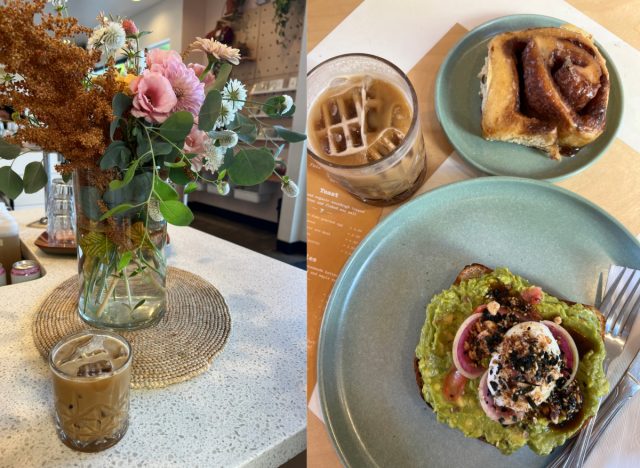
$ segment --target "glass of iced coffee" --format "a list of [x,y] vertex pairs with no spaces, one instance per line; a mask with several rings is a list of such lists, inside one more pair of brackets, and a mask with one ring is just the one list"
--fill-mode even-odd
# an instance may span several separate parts
[[406,75],[396,66],[380,57],[364,54],[346,54],[329,59],[311,70],[308,75],[307,131],[309,136],[309,153],[316,162],[327,171],[329,178],[343,187],[358,199],[373,205],[390,205],[403,201],[413,194],[424,181],[426,172],[426,157],[417,106],[416,93]]
[[52,372],[56,430],[63,443],[76,450],[88,452],[96,452],[107,448],[117,443],[124,435],[128,427],[129,397],[132,353],[130,345],[123,337],[107,331],[97,330],[88,330],[64,338],[54,346],[49,355],[49,364]]

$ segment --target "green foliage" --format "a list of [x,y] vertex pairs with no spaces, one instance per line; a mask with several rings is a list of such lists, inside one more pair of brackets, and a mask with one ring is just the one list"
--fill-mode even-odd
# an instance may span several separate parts
[[239,140],[240,140],[248,144],[254,143],[257,137],[257,128],[254,122],[240,113],[237,113],[234,119],[228,127],[229,129],[234,131],[237,133]]
[[154,192],[158,199],[161,201],[179,200],[179,195],[173,187],[156,176],[154,180]]
[[14,159],[21,154],[21,148],[18,146],[7,142],[2,138],[0,138],[0,158],[10,160]]
[[199,129],[207,132],[212,130],[221,110],[222,98],[221,92],[213,88],[207,95],[199,113],[198,126]]
[[125,170],[129,166],[131,158],[131,150],[129,149],[124,141],[113,141],[107,148],[100,161],[100,169],[105,170],[115,167]]
[[112,101],[112,106],[113,112],[116,117],[122,117],[125,113],[127,111],[131,108],[133,100],[131,97],[123,93],[117,93],[114,97]]
[[191,181],[185,186],[184,191],[187,194],[191,193],[197,189],[198,187],[198,183],[194,181]]
[[161,135],[178,146],[178,147],[182,147],[187,136],[191,130],[194,122],[193,116],[190,112],[184,111],[180,111],[173,114],[166,120],[162,123],[158,130]]
[[292,143],[300,142],[306,140],[306,135],[292,131],[283,127],[278,125],[274,125],[274,129],[279,137],[283,138],[286,141]]
[[101,261],[106,261],[107,255],[111,252],[115,245],[102,233],[96,231],[92,231],[81,237],[79,244],[84,254],[89,257],[93,257]]
[[128,203],[124,203],[119,205],[118,205],[104,213],[100,218],[100,222],[106,219],[126,212],[136,207],[132,204]]
[[8,166],[0,167],[0,190],[10,198],[13,199],[17,198],[22,192],[24,187],[23,182],[20,176]]
[[212,89],[222,91],[228,79],[232,69],[232,65],[226,62],[221,65],[219,70],[216,76],[216,79],[213,85]]
[[273,96],[265,101],[262,106],[262,110],[270,117],[280,117],[285,109],[285,98],[282,96]]
[[109,189],[104,194],[103,199],[110,209],[123,204],[130,204],[135,206],[144,204],[149,197],[152,183],[152,175],[150,171],[145,171],[134,176],[129,184],[117,189]]
[[38,161],[34,161],[26,165],[23,179],[24,189],[24,193],[31,194],[37,192],[45,186],[48,180],[46,172],[42,163]]
[[179,226],[188,226],[193,220],[193,214],[189,208],[180,201],[176,200],[170,200],[166,201],[160,201],[159,208],[162,215],[168,223]]
[[183,169],[184,168],[170,168],[169,172],[169,176],[171,180],[175,183],[179,185],[184,185],[190,182],[191,180],[187,175]]
[[266,180],[271,174],[275,167],[275,161],[271,153],[267,150],[263,148],[261,149],[242,149],[236,154],[227,169],[231,181],[238,185],[245,185],[247,186],[256,185]]
[[112,190],[116,190],[121,188],[127,185],[132,181],[139,163],[139,160],[133,160],[127,169],[124,176],[122,180],[112,180],[109,184],[109,188]]
[[117,272],[121,272],[123,270],[129,265],[131,261],[133,256],[132,252],[128,251],[123,253],[118,262],[117,268]]

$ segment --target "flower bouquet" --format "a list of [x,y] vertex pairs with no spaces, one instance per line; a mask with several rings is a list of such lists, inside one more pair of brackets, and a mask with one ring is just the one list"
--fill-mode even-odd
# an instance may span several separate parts
[[[148,326],[161,320],[166,305],[166,266],[164,254],[167,223],[185,227],[194,217],[182,200],[177,187],[189,194],[203,184],[214,184],[221,195],[229,192],[229,182],[245,186],[256,185],[273,176],[280,178],[284,194],[294,197],[298,192],[294,182],[276,172],[276,161],[283,147],[268,136],[263,146],[255,146],[257,135],[266,125],[255,117],[259,109],[271,117],[290,116],[296,111],[290,96],[278,96],[261,103],[248,100],[245,85],[229,76],[241,58],[238,50],[212,40],[197,38],[185,52],[202,51],[207,64],[186,64],[176,51],[155,49],[145,52],[139,49],[139,39],[145,34],[129,19],[100,15],[94,30],[78,25],[77,20],[65,15],[64,3],[57,2],[55,13],[45,13],[46,0],[6,0],[0,11],[0,59],[5,71],[0,83],[0,103],[13,109],[12,119],[20,126],[17,134],[0,142],[0,158],[14,160],[26,150],[20,145],[26,142],[63,154],[66,161],[57,169],[67,177],[73,174],[76,203],[80,288],[79,313],[83,320],[95,326],[132,329]],[[22,178],[10,166],[0,167],[0,190],[14,199],[23,191],[36,192],[47,182],[41,162],[29,163]],[[275,125],[266,135],[276,135],[288,142],[301,142],[306,136]],[[70,39],[77,34],[89,35],[87,50],[74,44]],[[124,71],[117,70],[114,58],[119,54],[126,58]],[[104,73],[98,75],[90,72],[101,59],[105,61]]]

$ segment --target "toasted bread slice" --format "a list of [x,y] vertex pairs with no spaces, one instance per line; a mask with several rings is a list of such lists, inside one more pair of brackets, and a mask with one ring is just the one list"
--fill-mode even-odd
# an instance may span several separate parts
[[[457,285],[464,281],[483,276],[492,272],[494,270],[477,262],[464,267],[459,273],[452,284]],[[418,387],[420,396],[424,401],[424,397],[422,390],[424,383],[419,368],[419,361],[417,357],[414,357],[413,364],[416,382]],[[605,317],[596,307],[591,305],[581,304],[595,313],[600,323],[600,334],[602,339],[604,339],[605,327]],[[569,305],[574,305],[577,303],[575,302],[563,299],[559,299]],[[590,419],[589,417],[584,423],[582,427],[586,426]],[[430,407],[432,406],[425,400],[426,405]],[[484,440],[481,436],[480,440]],[[577,430],[576,434],[580,432]]]

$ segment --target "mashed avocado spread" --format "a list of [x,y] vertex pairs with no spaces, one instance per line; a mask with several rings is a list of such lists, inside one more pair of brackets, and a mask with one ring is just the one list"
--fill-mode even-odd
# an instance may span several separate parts
[[435,296],[427,307],[426,319],[416,351],[419,370],[423,381],[422,394],[436,413],[438,420],[462,431],[465,436],[484,439],[505,454],[510,454],[527,444],[538,454],[545,455],[564,442],[582,427],[584,421],[595,413],[598,399],[608,392],[608,384],[603,369],[605,347],[600,335],[600,322],[595,312],[580,304],[570,305],[545,293],[534,309],[548,321],[560,316],[562,326],[571,334],[577,344],[580,359],[576,378],[584,399],[581,411],[568,422],[555,425],[545,417],[529,418],[512,425],[505,426],[487,417],[480,405],[478,395],[479,378],[467,380],[462,395],[452,401],[443,391],[445,379],[454,367],[452,355],[452,344],[459,326],[479,306],[486,303],[486,294],[498,282],[517,293],[531,286],[526,280],[513,274],[507,268],[498,268],[494,271],[478,278],[466,280]]

